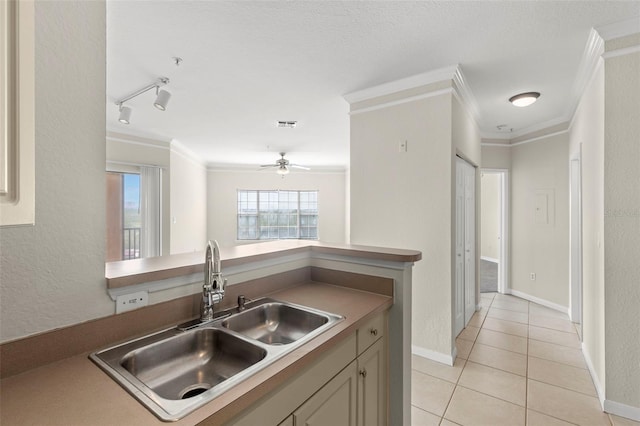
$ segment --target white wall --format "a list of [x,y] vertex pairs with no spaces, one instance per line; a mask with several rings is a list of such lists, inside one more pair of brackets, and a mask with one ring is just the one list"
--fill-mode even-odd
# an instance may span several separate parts
[[[351,115],[351,143],[350,148],[351,164],[351,243],[415,249],[422,251],[422,260],[415,264],[413,279],[412,336],[413,345],[443,354],[451,354],[451,227],[452,219],[451,200],[452,186],[450,178],[452,174],[451,109],[452,95],[447,94]],[[408,141],[408,152],[398,152],[398,143],[404,140]]]
[[631,36],[606,42],[605,49],[607,53],[622,49],[630,49],[632,53],[609,57],[605,61],[604,148],[604,255],[605,300],[606,372],[606,399],[635,408],[636,421],[640,419],[640,288],[640,81],[640,32]]
[[346,216],[345,204],[346,194],[346,175],[345,171],[329,172],[315,172],[311,171],[303,172],[293,171],[283,178],[272,170],[255,171],[243,170],[220,170],[210,169],[207,174],[207,231],[209,239],[216,239],[221,246],[233,246],[238,244],[256,242],[254,241],[236,241],[237,219],[237,190],[319,190],[319,239],[327,242],[346,243],[346,232],[345,228]]
[[501,169],[511,170],[511,146],[489,146],[483,145],[481,148],[481,160],[482,168]]
[[[459,153],[477,165],[480,161],[480,138],[471,118],[451,93],[351,114],[351,243],[416,249],[422,252],[424,258],[414,266],[412,320],[412,342],[415,349],[434,358],[443,360],[452,355],[453,341],[452,337],[453,245],[453,186],[455,154]],[[407,140],[408,152],[399,152],[398,144]]]
[[595,378],[604,392],[605,378],[605,342],[604,325],[605,321],[604,302],[604,123],[604,64],[601,62],[593,78],[583,94],[580,103],[574,116],[570,134],[570,158],[576,158],[582,148],[582,189],[583,287],[583,348],[585,355],[591,362]]
[[481,256],[492,259],[499,259],[500,238],[500,193],[501,177],[498,173],[483,172],[481,175],[481,213],[480,217],[481,231]]
[[36,169],[35,226],[0,228],[0,340],[4,342],[114,313],[114,305],[107,295],[104,274],[106,220],[105,189],[105,111],[106,10],[104,1],[86,2],[35,2],[35,9],[35,165]]
[[170,153],[170,169],[171,173],[170,184],[170,216],[167,220],[170,224],[170,254],[177,254],[204,250],[207,240],[207,174],[206,167],[196,161],[187,153],[173,144]]
[[[511,289],[566,307],[569,305],[569,138],[567,132],[512,147],[511,202]],[[541,224],[536,219],[537,198],[541,191],[548,191],[549,224]],[[536,281],[530,280],[530,273],[536,273]]]

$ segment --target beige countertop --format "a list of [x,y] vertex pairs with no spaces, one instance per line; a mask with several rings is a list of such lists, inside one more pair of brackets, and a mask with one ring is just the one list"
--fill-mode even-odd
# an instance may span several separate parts
[[[402,262],[414,262],[421,259],[421,252],[414,250],[387,248],[342,244],[327,243],[318,241],[296,240],[282,240],[229,247],[221,247],[220,251],[223,269],[231,266],[293,254],[306,252],[331,254],[376,260]],[[195,252],[182,254],[149,258],[127,260],[107,263],[105,267],[105,275],[108,288],[116,288],[196,273],[203,271],[204,252]]]
[[[0,422],[3,426],[22,425],[154,425],[167,424],[158,419],[140,403],[87,358],[88,353],[69,358],[4,379],[0,383]],[[299,286],[282,290],[268,296],[346,316],[345,320],[259,372],[174,424],[179,425],[194,425],[208,418],[218,424],[229,420],[283,383],[352,333],[372,316],[391,307],[392,297],[332,285],[310,282]]]

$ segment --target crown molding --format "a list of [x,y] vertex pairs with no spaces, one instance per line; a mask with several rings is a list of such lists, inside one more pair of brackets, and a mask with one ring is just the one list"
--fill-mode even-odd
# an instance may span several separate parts
[[343,95],[343,97],[349,104],[353,104],[359,102],[391,94],[406,90],[447,80],[452,80],[456,72],[459,68],[458,65],[455,65],[446,67],[389,82]]
[[464,75],[460,66],[456,66],[453,77],[454,87],[454,93],[463,105],[467,108],[474,120],[477,128],[479,129],[479,126],[482,121],[479,107],[476,99]]
[[615,57],[622,56],[635,53],[640,52],[640,45],[635,45],[637,46],[633,46],[614,50],[608,51],[601,56],[605,59],[607,59]]
[[393,106],[415,101],[429,98],[446,94],[454,93],[455,92],[453,88],[447,88],[443,89],[437,90],[423,94],[404,98],[396,100],[375,105],[374,106],[357,109],[349,112],[349,115],[354,115],[386,108]]
[[591,81],[598,67],[600,61],[605,49],[604,40],[600,34],[595,29],[591,29],[587,42],[585,46],[574,84],[572,89],[569,107],[565,114],[566,121],[572,120],[575,114],[583,94],[585,90]]
[[106,140],[134,145],[143,146],[151,148],[167,150],[171,149],[170,148],[170,142],[163,141],[140,137],[132,135],[112,132],[107,132],[106,136]]
[[640,15],[626,20],[621,21],[598,27],[595,29],[602,38],[606,41],[627,36],[636,33],[640,33]]
[[170,151],[182,157],[200,167],[206,170],[207,166],[206,163],[202,162],[197,156],[194,152],[189,149],[184,145],[177,140],[173,139],[170,143]]

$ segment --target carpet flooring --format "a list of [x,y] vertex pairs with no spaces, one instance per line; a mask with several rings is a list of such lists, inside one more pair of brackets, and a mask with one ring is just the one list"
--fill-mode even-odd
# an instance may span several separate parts
[[497,292],[498,272],[498,263],[496,263],[480,259],[480,293],[491,292]]

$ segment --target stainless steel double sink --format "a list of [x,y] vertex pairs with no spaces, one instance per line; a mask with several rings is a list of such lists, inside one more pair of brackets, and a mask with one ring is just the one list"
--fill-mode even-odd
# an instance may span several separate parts
[[295,304],[265,298],[246,303],[246,310],[224,316],[186,331],[175,328],[166,330],[93,353],[89,358],[163,421],[178,420],[333,326],[345,318],[334,314]]

